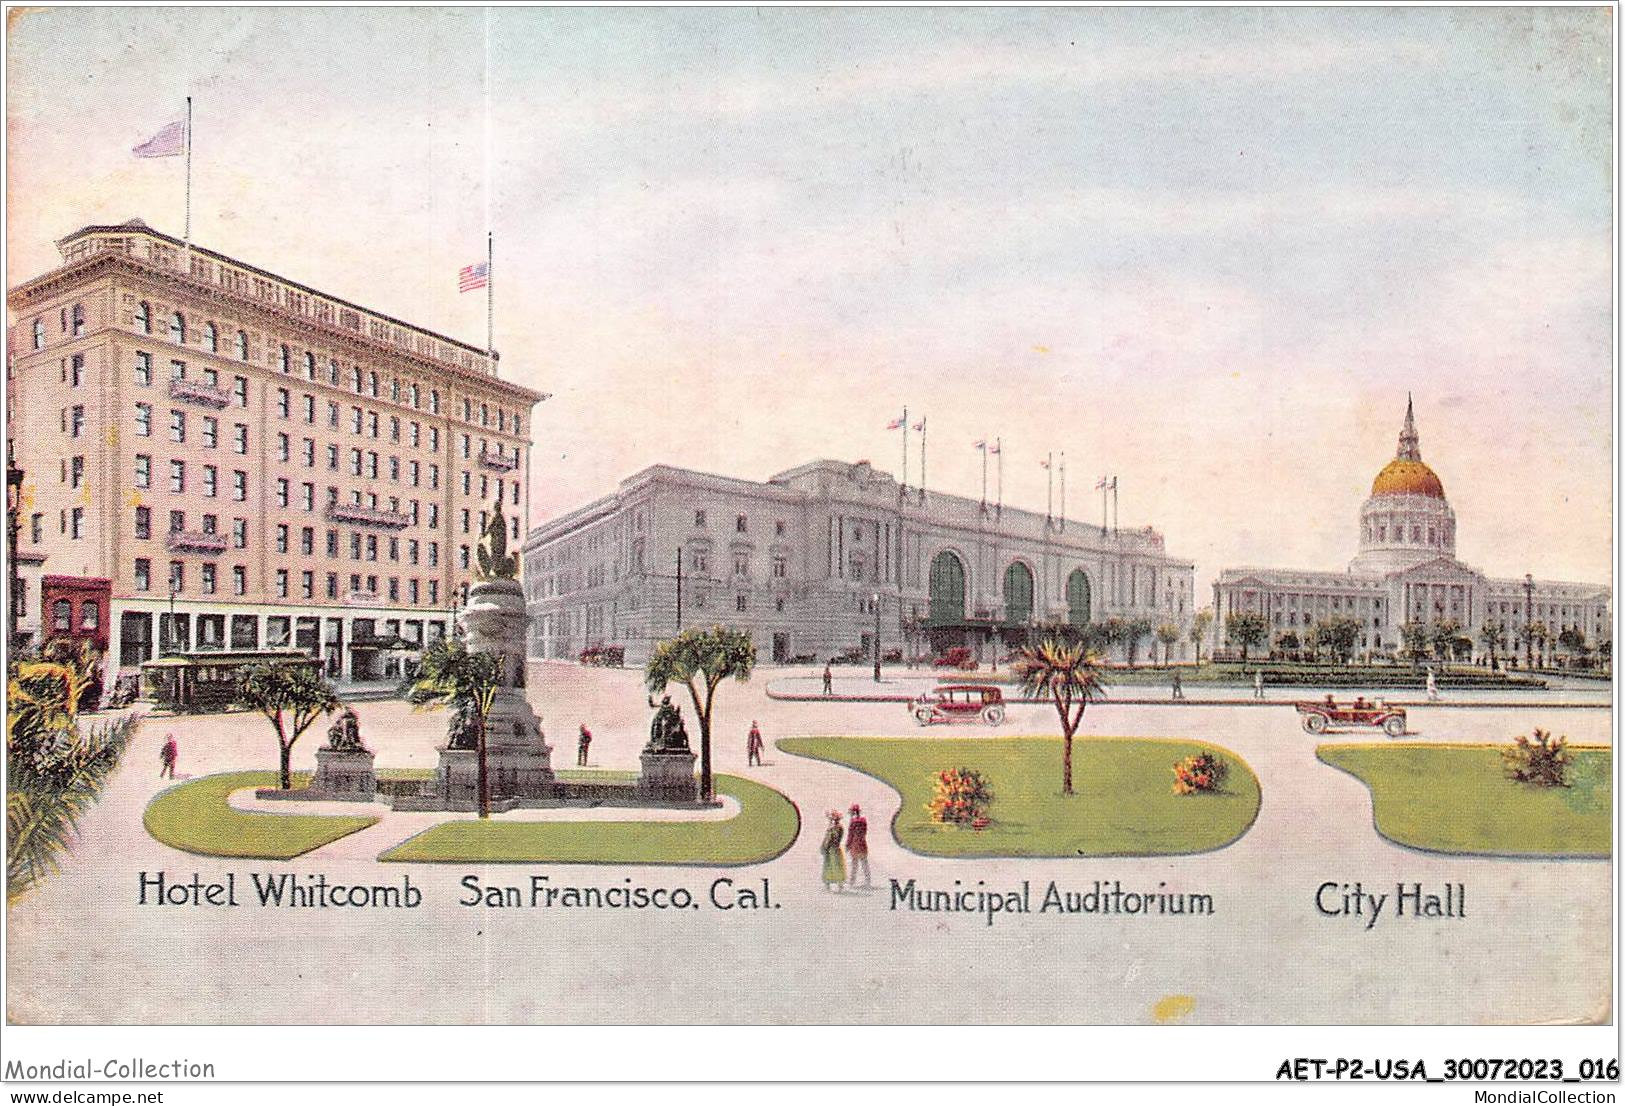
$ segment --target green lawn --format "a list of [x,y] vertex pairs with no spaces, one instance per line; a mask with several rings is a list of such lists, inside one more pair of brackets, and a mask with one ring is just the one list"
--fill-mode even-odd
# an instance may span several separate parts
[[1508,780],[1503,774],[1499,746],[1391,745],[1322,745],[1316,752],[1321,760],[1358,778],[1371,790],[1377,832],[1398,844],[1431,851],[1471,855],[1599,857],[1611,856],[1611,748],[1572,746],[1575,759],[1568,788],[1541,788]]
[[[235,810],[226,805],[228,793],[241,788],[277,786],[277,774],[269,770],[211,775],[176,785],[158,794],[147,806],[143,819],[146,830],[160,842],[188,852],[204,855],[284,860],[295,857],[377,823],[379,815],[333,816],[294,813],[299,805],[290,801],[288,814],[252,813]],[[309,773],[294,773],[295,787],[308,783]]]
[[[956,857],[1040,857],[1172,855],[1214,850],[1236,841],[1254,822],[1260,805],[1260,785],[1249,765],[1233,752],[1197,741],[1087,737],[1074,742],[1074,796],[1061,794],[1062,743],[1058,736],[965,739],[828,737],[784,739],[776,744],[785,752],[846,765],[884,781],[900,794],[903,803],[892,828],[901,845],[922,855]],[[937,771],[963,766],[983,773],[994,793],[990,826],[980,831],[935,823],[926,810]],[[1205,750],[1219,752],[1231,765],[1225,792],[1177,797],[1172,791],[1174,761]]]
[[[769,787],[730,775],[715,776],[716,790],[740,801],[740,814],[724,821],[662,822],[636,820],[635,815],[624,821],[553,822],[489,820],[459,820],[434,826],[380,855],[382,861],[481,863],[589,863],[736,866],[762,863],[783,854],[796,839],[801,825],[797,807],[784,795]],[[578,774],[583,778],[604,778],[602,774]]]

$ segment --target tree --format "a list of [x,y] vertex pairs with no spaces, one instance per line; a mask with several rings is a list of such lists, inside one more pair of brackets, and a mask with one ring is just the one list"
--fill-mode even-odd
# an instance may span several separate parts
[[1529,635],[1536,648],[1538,662],[1543,668],[1547,662],[1546,648],[1552,637],[1551,631],[1545,622],[1541,620],[1536,620],[1527,627]]
[[1168,622],[1164,622],[1155,629],[1155,637],[1163,646],[1163,662],[1165,666],[1171,662],[1171,646],[1180,638],[1180,632],[1177,626]]
[[1033,698],[1053,700],[1059,718],[1063,739],[1062,781],[1064,794],[1073,795],[1072,768],[1072,752],[1073,740],[1088,704],[1104,697],[1105,684],[1100,675],[1100,656],[1079,645],[1070,645],[1050,637],[1035,647],[1024,647],[1018,655],[1013,670],[1026,694]]
[[1557,636],[1557,644],[1564,650],[1571,660],[1577,655],[1582,656],[1589,652],[1586,636],[1583,631],[1577,627],[1564,627]]
[[1408,621],[1400,627],[1400,634],[1403,654],[1415,664],[1427,655],[1430,638],[1428,625],[1415,621]]
[[279,785],[282,790],[291,790],[291,751],[294,744],[318,717],[336,711],[341,704],[333,687],[309,665],[280,662],[268,662],[250,666],[244,670],[238,698],[242,705],[260,712],[272,723],[279,745]]
[[1300,640],[1294,631],[1289,630],[1280,635],[1275,642],[1275,647],[1283,651],[1294,652],[1301,648]]
[[477,766],[477,783],[480,818],[487,818],[491,815],[486,736],[488,718],[501,684],[501,664],[497,654],[471,651],[462,639],[442,637],[424,651],[417,674],[406,687],[406,699],[415,706],[432,709],[446,706],[473,726]]
[[1246,611],[1229,613],[1225,619],[1225,631],[1227,640],[1239,643],[1243,651],[1243,664],[1248,660],[1250,648],[1264,642],[1268,632],[1268,625],[1262,613]]
[[1335,615],[1316,623],[1313,632],[1313,644],[1316,650],[1325,649],[1336,659],[1345,663],[1352,658],[1363,626],[1359,619],[1344,615]]
[[1201,664],[1201,652],[1202,644],[1210,632],[1214,619],[1214,613],[1211,607],[1205,607],[1195,612],[1189,632],[1189,639],[1193,645],[1195,652],[1195,659],[1197,664]]
[[646,685],[651,692],[658,693],[674,682],[685,684],[690,693],[700,730],[701,798],[708,801],[714,794],[711,753],[711,729],[714,698],[718,686],[729,677],[744,683],[750,679],[756,660],[756,648],[748,631],[717,625],[708,630],[690,629],[657,645],[646,666]]
[[1433,623],[1429,631],[1430,642],[1435,656],[1442,662],[1453,658],[1458,642],[1463,637],[1461,623],[1453,618],[1442,618]]
[[1129,624],[1119,616],[1111,616],[1098,624],[1097,639],[1099,643],[1108,654],[1110,650],[1122,645],[1127,641]]
[[1489,654],[1491,671],[1499,670],[1498,651],[1506,645],[1507,637],[1505,624],[1497,620],[1489,620],[1482,624],[1479,631],[1479,642]]
[[1127,646],[1127,662],[1130,669],[1135,666],[1140,641],[1153,632],[1153,625],[1149,619],[1144,617],[1139,617],[1125,622],[1124,633]]

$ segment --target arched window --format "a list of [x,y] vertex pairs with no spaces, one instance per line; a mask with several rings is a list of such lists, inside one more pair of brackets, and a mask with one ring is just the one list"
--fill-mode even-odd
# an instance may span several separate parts
[[184,345],[186,341],[186,324],[183,314],[177,311],[172,314],[170,322],[170,334],[171,340],[180,345]]
[[361,367],[357,366],[352,368],[352,388],[355,393],[359,394],[363,394],[363,375]]
[[1087,625],[1091,619],[1091,590],[1088,578],[1083,569],[1074,569],[1069,576],[1066,585],[1066,595],[1068,607],[1068,623],[1077,626]]
[[1033,577],[1027,566],[1018,560],[1008,566],[1004,574],[1003,589],[1006,623],[1025,623],[1031,618],[1033,607]]
[[45,336],[46,330],[43,319],[36,319],[33,324],[33,349],[38,350],[45,348]]
[[291,351],[286,344],[282,344],[279,349],[278,356],[278,365],[281,372],[285,374],[290,372]]
[[53,630],[60,632],[70,632],[72,628],[71,615],[71,602],[66,599],[58,599],[53,602]]
[[211,322],[205,324],[203,332],[203,344],[205,349],[212,353],[218,353],[218,333],[215,324]]
[[145,334],[151,334],[151,310],[149,302],[143,301],[137,305],[135,313],[135,324],[140,331]]
[[235,345],[238,360],[246,362],[249,358],[248,340],[245,332],[240,330],[236,332]]
[[410,400],[411,406],[415,409],[420,408],[420,390],[418,385],[414,383],[410,387]]
[[950,551],[944,549],[934,557],[931,563],[929,582],[930,620],[934,625],[963,623],[965,616],[965,575],[963,566],[958,557]]
[[304,355],[305,376],[307,380],[314,381],[316,378],[317,372],[315,355],[311,352],[307,351]]
[[340,381],[340,369],[338,363],[335,359],[330,358],[328,364],[328,375],[329,383],[333,385],[338,385]]
[[81,602],[80,615],[81,630],[95,630],[99,628],[99,603],[93,599],[88,599]]

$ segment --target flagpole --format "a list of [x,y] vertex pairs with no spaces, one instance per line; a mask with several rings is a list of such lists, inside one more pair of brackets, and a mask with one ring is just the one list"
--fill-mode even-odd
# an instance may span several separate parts
[[985,440],[977,445],[982,455],[982,489],[980,505],[980,511],[984,516],[987,511],[986,495],[987,487],[987,450]]
[[902,431],[903,443],[902,466],[902,480],[900,486],[900,494],[906,494],[908,470],[907,459],[907,439],[909,432],[908,410],[906,405],[903,410],[903,420]]
[[1112,524],[1113,536],[1115,537],[1119,534],[1118,495],[1118,477],[1114,475],[1112,479],[1111,487],[1112,499]]
[[494,234],[488,230],[488,250],[486,279],[487,299],[487,345],[488,361],[494,354],[494,302],[493,298]]
[[925,498],[926,470],[926,434],[927,422],[926,418],[922,417],[921,425],[920,464],[920,477],[919,498],[922,505]]
[[1053,522],[1054,504],[1054,490],[1053,451],[1049,451],[1046,457],[1045,467],[1047,476],[1047,498],[1046,521],[1047,526]]
[[1061,485],[1061,508],[1059,525],[1060,531],[1065,532],[1066,516],[1066,463],[1064,450],[1062,451],[1060,463]]
[[996,469],[997,473],[997,493],[996,516],[1002,518],[1002,475],[1003,467],[1002,438],[995,438],[995,452],[998,457]]
[[191,202],[192,152],[192,96],[187,96],[186,101],[185,168],[185,196],[183,234],[183,275],[190,276],[190,224]]

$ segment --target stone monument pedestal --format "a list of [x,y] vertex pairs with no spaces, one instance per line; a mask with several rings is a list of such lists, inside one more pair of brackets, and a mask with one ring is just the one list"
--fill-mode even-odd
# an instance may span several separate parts
[[257,798],[274,800],[371,802],[375,799],[377,790],[373,753],[361,747],[341,749],[323,747],[316,750],[317,770],[307,787],[301,789],[259,788],[255,793]]
[[640,757],[642,769],[636,788],[637,797],[652,802],[697,803],[699,795],[698,781],[694,773],[696,754],[687,750],[645,750]]

